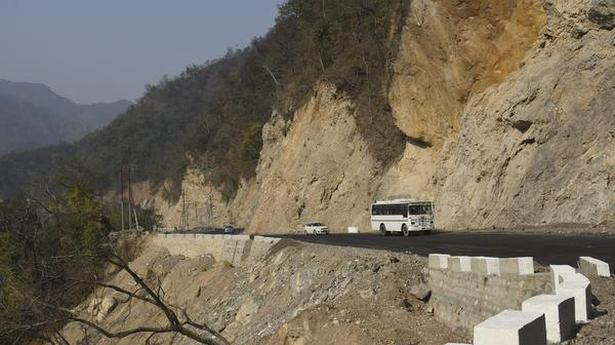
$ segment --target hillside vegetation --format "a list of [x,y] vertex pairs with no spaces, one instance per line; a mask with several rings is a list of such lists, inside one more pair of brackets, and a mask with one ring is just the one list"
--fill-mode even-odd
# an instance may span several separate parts
[[386,99],[390,62],[394,57],[400,29],[404,19],[403,1],[394,2],[381,0],[309,2],[292,0],[282,5],[275,26],[264,36],[256,39],[245,49],[229,52],[224,58],[199,66],[188,67],[180,76],[170,79],[165,78],[157,85],[148,87],[145,96],[119,118],[103,130],[88,136],[74,145],[66,145],[5,157],[0,160],[0,193],[8,197],[32,186],[34,181],[43,181],[47,176],[61,173],[61,165],[78,164],[98,173],[98,186],[103,189],[113,187],[120,165],[133,164],[139,180],[148,180],[171,200],[179,198],[181,180],[188,162],[197,167],[230,198],[235,191],[241,178],[253,175],[262,147],[261,129],[275,110],[290,118],[296,109],[302,105],[318,80],[331,82],[356,99],[356,115],[362,131],[375,155],[385,163],[400,155],[404,136],[394,125]]

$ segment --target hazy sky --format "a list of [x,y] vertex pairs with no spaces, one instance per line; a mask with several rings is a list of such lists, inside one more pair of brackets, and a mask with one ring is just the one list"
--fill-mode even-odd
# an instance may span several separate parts
[[278,5],[281,0],[0,0],[0,78],[16,81],[43,82],[62,95],[82,103],[123,99],[134,99],[143,94],[145,83],[155,83],[165,74],[172,76],[180,72],[189,64],[200,64],[209,59],[223,56],[228,47],[245,46],[255,36],[263,35],[273,24]]

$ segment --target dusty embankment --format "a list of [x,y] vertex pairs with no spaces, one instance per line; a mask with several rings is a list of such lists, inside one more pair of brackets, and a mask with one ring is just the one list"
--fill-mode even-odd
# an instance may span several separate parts
[[[435,320],[427,305],[416,298],[425,292],[422,286],[425,259],[413,255],[307,244],[283,239],[260,263],[234,267],[226,262],[216,262],[210,255],[189,259],[182,256],[172,256],[164,249],[145,242],[143,254],[130,265],[152,284],[160,280],[166,302],[187,310],[193,320],[206,323],[236,344],[286,345],[295,344],[438,344],[462,340]],[[100,290],[94,297],[106,297],[101,310],[86,316],[115,331],[143,325],[164,325],[164,318],[160,311],[135,299],[127,301],[111,291]],[[87,333],[91,344],[144,344],[149,335],[144,334],[110,340],[89,329]],[[152,344],[195,344],[181,336],[168,334],[155,336],[150,339]],[[72,323],[65,328],[65,335],[72,344],[85,338],[83,329]],[[119,274],[111,277],[110,282],[129,288],[134,286],[125,274]]]
[[353,225],[364,229],[369,226],[369,205],[375,199],[402,195],[435,200],[438,207],[436,225],[441,229],[502,228],[556,224],[612,224],[615,220],[615,131],[615,87],[615,2],[599,0],[530,0],[501,2],[481,1],[420,0],[412,2],[401,36],[390,87],[386,90],[395,123],[409,137],[404,152],[398,161],[385,165],[372,157],[357,126],[353,101],[329,84],[314,85],[312,94],[289,121],[275,113],[263,130],[263,146],[255,177],[243,181],[235,197],[229,201],[195,170],[189,170],[183,182],[184,198],[174,205],[155,197],[155,205],[162,211],[168,226],[234,223],[254,233],[286,232],[297,229],[306,221],[319,220],[339,231]]

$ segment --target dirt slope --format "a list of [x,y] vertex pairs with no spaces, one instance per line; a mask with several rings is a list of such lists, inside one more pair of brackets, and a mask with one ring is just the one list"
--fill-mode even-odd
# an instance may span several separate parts
[[[186,309],[193,320],[207,323],[235,344],[255,345],[346,344],[402,344],[415,343],[439,345],[461,339],[447,330],[429,312],[427,305],[414,297],[410,292],[423,282],[424,259],[415,256],[370,250],[362,250],[305,244],[284,240],[278,244],[261,263],[244,267],[233,267],[226,262],[216,262],[209,255],[189,260],[181,256],[172,256],[164,249],[147,244],[141,256],[132,263],[131,267],[153,282],[160,278],[167,302]],[[101,290],[89,301],[84,303],[84,307],[99,299],[105,301],[101,310],[94,308],[83,313],[87,317],[96,319],[106,327],[117,330],[146,325],[163,325],[164,319],[160,312],[137,300],[128,301],[109,291]],[[108,340],[91,330],[86,333],[76,323],[65,327],[65,335],[72,344],[87,338],[92,344],[103,345],[144,344],[148,335],[137,335],[121,339]],[[188,345],[195,343],[181,336],[160,335],[152,338],[152,344]],[[125,275],[116,275],[111,281],[127,288],[132,285]]]

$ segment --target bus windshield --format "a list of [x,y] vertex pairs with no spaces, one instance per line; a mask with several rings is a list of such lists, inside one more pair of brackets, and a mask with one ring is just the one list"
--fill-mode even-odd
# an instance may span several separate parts
[[430,214],[432,213],[432,209],[431,204],[420,204],[416,205],[409,205],[409,214],[413,215]]

